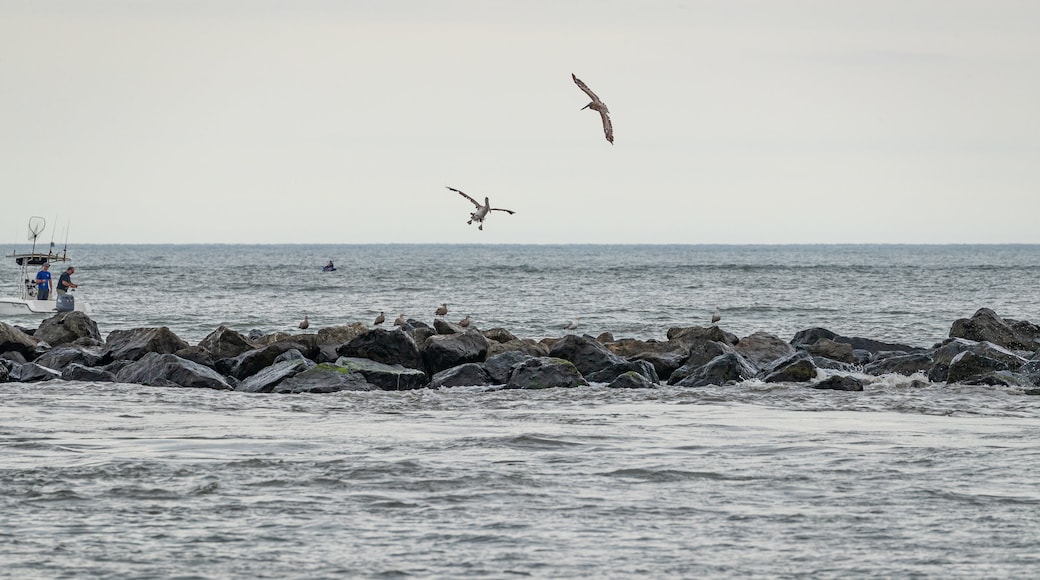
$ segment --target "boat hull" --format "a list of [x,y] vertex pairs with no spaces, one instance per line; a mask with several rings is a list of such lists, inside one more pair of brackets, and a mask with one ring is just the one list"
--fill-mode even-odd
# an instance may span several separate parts
[[[0,315],[5,316],[38,315],[52,315],[58,313],[56,300],[38,300],[30,299],[26,300],[14,298],[0,298]],[[77,300],[75,303],[75,310],[90,315],[92,311],[89,304],[84,301]]]

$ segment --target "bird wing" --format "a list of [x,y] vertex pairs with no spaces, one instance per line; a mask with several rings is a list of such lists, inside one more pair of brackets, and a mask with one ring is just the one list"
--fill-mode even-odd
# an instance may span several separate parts
[[502,211],[506,212],[510,214],[514,214],[516,212],[515,211],[507,209],[499,208],[490,208],[491,211]]
[[595,102],[601,102],[599,98],[584,82],[579,79],[572,73],[572,78],[576,85],[584,92]]
[[483,206],[473,198],[468,195],[460,190],[453,188],[449,186],[445,186],[450,190],[458,193],[473,203],[477,208],[481,208]]
[[612,145],[614,140],[613,137],[613,133],[612,124],[609,115],[605,110],[601,110],[600,114],[605,135],[606,138]]

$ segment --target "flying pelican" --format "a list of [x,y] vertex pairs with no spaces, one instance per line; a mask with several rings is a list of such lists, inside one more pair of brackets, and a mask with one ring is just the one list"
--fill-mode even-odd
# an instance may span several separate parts
[[597,95],[583,82],[572,73],[572,78],[575,84],[593,100],[581,109],[589,108],[596,111],[600,114],[606,140],[613,145],[613,131],[608,109],[605,103],[601,101]]
[[503,211],[512,214],[516,213],[512,210],[497,208],[492,208],[489,202],[489,198],[485,197],[483,206],[476,200],[460,190],[447,186],[446,187],[450,190],[458,193],[470,201],[477,207],[477,211],[470,214],[470,219],[466,224],[471,224],[475,221],[479,223],[478,230],[482,230],[484,221],[487,215],[492,211]]
[[393,324],[396,326],[402,326],[407,323],[404,316],[403,313],[396,318]]
[[300,325],[298,325],[300,329],[306,329],[309,327],[309,323],[307,315],[305,315],[305,317],[303,321],[298,324]]
[[711,324],[715,324],[720,321],[721,317],[720,312],[718,307],[716,307],[712,315],[711,320]]
[[469,315],[468,315],[457,323],[459,326],[465,328],[469,327],[471,320]]
[[442,305],[436,309],[435,314],[435,315],[439,316],[443,316],[447,314],[448,310],[446,304],[447,303],[442,303]]
[[382,324],[385,320],[385,316],[383,311],[380,311],[379,315],[378,315],[374,321],[374,325],[378,325]]

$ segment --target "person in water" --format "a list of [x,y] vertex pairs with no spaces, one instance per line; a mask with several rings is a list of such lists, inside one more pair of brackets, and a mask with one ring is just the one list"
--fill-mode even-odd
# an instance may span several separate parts
[[57,295],[60,296],[66,294],[69,289],[78,288],[78,284],[73,283],[71,280],[71,276],[75,271],[74,267],[70,266],[60,276],[56,288]]
[[323,267],[323,271],[333,271],[336,269],[334,265],[332,260],[329,260],[327,264]]
[[41,269],[37,274],[35,280],[37,287],[37,300],[48,300],[51,286],[51,275],[49,271],[49,263],[44,262]]

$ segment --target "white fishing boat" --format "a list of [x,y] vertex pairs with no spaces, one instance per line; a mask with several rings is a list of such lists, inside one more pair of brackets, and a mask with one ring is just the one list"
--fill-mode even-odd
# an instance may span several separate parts
[[66,252],[67,246],[60,253],[56,252],[52,240],[46,252],[38,251],[36,247],[38,238],[45,228],[46,223],[43,218],[35,216],[29,219],[29,241],[33,242],[29,252],[13,252],[4,257],[14,260],[18,267],[18,276],[17,287],[20,293],[19,297],[0,297],[0,316],[49,315],[59,312],[80,311],[88,315],[92,313],[90,305],[84,300],[77,299],[74,295],[75,289],[59,297],[54,290],[60,275],[66,268],[55,267],[51,283],[51,291],[46,300],[40,300],[36,282],[37,273],[45,263],[53,265],[70,262]]

